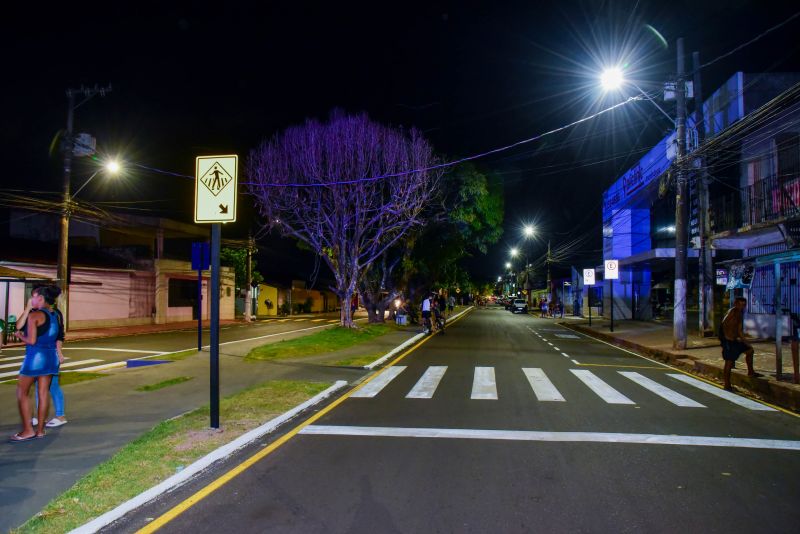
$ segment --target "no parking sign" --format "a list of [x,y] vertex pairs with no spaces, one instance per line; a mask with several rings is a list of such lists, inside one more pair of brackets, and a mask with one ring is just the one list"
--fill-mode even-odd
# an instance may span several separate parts
[[583,272],[584,285],[591,286],[595,284],[595,271],[592,267],[591,269],[584,269]]
[[605,279],[613,280],[619,278],[618,264],[618,260],[605,260],[605,271],[604,275]]

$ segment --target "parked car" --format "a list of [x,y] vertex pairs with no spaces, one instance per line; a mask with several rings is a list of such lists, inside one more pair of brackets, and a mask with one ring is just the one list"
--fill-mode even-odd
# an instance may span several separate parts
[[527,314],[528,310],[527,301],[524,299],[514,299],[509,310],[513,313],[521,312]]

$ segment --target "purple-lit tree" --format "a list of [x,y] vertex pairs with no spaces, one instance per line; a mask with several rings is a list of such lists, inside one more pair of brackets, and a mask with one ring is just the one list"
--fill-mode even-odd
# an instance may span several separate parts
[[307,119],[304,125],[292,127],[251,151],[247,163],[249,190],[266,225],[305,243],[322,258],[332,271],[336,282],[334,290],[342,301],[341,325],[353,327],[350,304],[360,278],[368,267],[410,230],[424,223],[424,208],[436,190],[442,172],[423,170],[436,163],[432,148],[416,130],[407,131],[387,127],[371,121],[366,114],[350,115],[335,111],[327,123]]

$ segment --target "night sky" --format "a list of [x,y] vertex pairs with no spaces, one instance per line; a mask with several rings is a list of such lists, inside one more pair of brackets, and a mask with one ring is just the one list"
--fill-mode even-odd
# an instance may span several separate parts
[[[209,5],[199,2],[168,6],[142,3],[73,3],[8,12],[1,40],[4,53],[2,146],[6,171],[0,182],[1,188],[58,192],[61,182],[60,157],[48,153],[52,139],[65,125],[67,87],[113,84],[113,92],[85,103],[76,112],[76,130],[94,134],[101,154],[119,155],[124,161],[193,176],[196,155],[234,152],[243,157],[262,140],[308,117],[325,118],[332,108],[367,112],[379,122],[420,128],[444,158],[458,158],[500,147],[560,127],[622,100],[624,95],[600,93],[596,78],[603,67],[621,63],[644,91],[654,91],[675,72],[675,39],[684,36],[687,54],[699,50],[702,63],[716,58],[791,16],[798,8],[787,2],[680,2],[534,2],[343,4],[272,3],[267,7],[228,2]],[[502,177],[506,196],[505,235],[489,253],[468,263],[476,278],[497,276],[511,246],[519,244],[523,223],[535,223],[541,237],[528,248],[532,258],[542,253],[549,238],[555,246],[585,233],[594,236],[574,252],[575,266],[601,259],[601,193],[671,127],[664,117],[647,102],[635,102],[579,126],[477,161],[482,169]],[[193,180],[155,173],[129,163],[124,178],[113,182],[98,178],[81,195],[87,201],[126,202],[140,210],[191,221]],[[706,96],[737,70],[751,72],[800,70],[799,18],[760,40],[702,70]],[[313,259],[276,238],[263,238],[260,270],[269,277],[312,272]],[[243,208],[238,225],[224,228],[226,237],[246,237],[251,210]],[[76,163],[74,188],[93,172],[84,160]]]

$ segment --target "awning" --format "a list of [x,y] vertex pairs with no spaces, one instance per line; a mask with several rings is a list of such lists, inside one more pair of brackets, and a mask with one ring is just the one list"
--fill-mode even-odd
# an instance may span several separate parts
[[15,269],[3,266],[0,266],[0,281],[11,282],[46,281],[52,281],[51,278],[41,275]]

